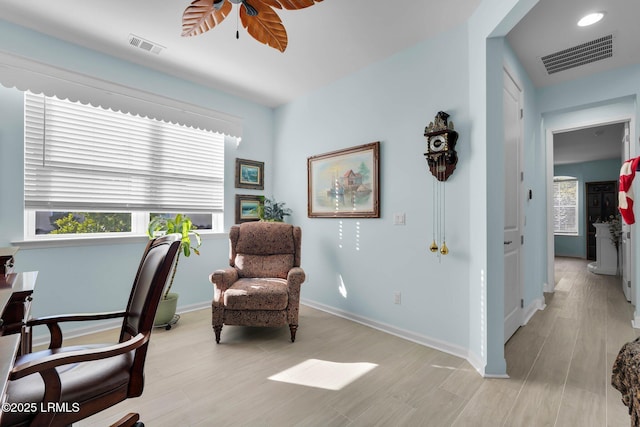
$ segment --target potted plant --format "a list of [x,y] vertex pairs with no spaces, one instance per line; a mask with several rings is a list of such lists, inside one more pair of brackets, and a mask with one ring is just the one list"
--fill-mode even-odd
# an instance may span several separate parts
[[260,220],[264,221],[275,222],[284,222],[284,217],[291,215],[292,211],[290,208],[284,208],[285,202],[276,202],[275,198],[272,195],[272,198],[262,197],[263,204],[259,208],[259,214]]
[[[162,234],[170,234],[177,233],[182,235],[181,244],[181,249],[177,254],[172,273],[167,286],[160,301],[154,321],[154,326],[166,325],[166,329],[170,329],[177,307],[178,294],[170,292],[172,287],[181,254],[186,257],[190,256],[192,252],[198,255],[200,254],[198,250],[201,244],[201,238],[199,234],[194,231],[196,228],[189,217],[178,213],[174,218],[159,216],[154,217],[149,223],[147,233],[150,239]],[[192,235],[195,239],[195,246],[192,245]]]
[[610,239],[616,250],[617,258],[616,270],[616,274],[620,273],[619,272],[620,266],[620,255],[619,248],[621,243],[622,237],[622,229],[621,214],[614,215],[610,215],[608,223],[609,223]]

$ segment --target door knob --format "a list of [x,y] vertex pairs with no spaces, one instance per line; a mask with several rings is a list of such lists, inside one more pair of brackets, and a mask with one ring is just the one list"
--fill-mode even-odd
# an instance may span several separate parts
[[508,245],[512,243],[511,239],[510,241],[504,241],[504,245]]

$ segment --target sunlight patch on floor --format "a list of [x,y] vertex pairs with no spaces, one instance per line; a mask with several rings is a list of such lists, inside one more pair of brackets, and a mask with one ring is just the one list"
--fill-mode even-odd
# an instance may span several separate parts
[[377,364],[363,362],[359,363],[343,363],[333,362],[315,359],[309,359],[305,361],[270,377],[270,380],[306,386],[331,390],[339,390],[356,380],[378,366]]

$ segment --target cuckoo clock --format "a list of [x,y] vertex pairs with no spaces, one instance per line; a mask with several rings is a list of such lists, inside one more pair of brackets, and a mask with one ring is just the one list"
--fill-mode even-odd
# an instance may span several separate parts
[[448,121],[448,114],[440,110],[435,118],[425,129],[424,135],[427,141],[427,149],[424,154],[431,174],[436,178],[433,182],[432,202],[433,216],[433,240],[428,250],[439,255],[448,255],[449,249],[446,243],[446,191],[445,182],[455,170],[458,159],[455,148],[458,137],[458,133],[454,130],[453,122]]
[[431,174],[439,181],[446,181],[455,169],[458,160],[457,153],[455,150],[458,134],[454,129],[454,123],[447,120],[449,116],[446,112],[439,111],[436,116],[434,122],[430,122],[426,128],[424,135],[427,140],[427,151],[424,155],[428,164]]

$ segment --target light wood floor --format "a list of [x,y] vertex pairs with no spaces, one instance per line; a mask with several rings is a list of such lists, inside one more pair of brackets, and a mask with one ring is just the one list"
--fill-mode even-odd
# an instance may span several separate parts
[[[221,345],[215,344],[208,310],[184,314],[173,330],[154,330],[147,360],[145,392],[142,397],[124,402],[77,425],[105,426],[131,411],[138,411],[147,426],[319,426],[611,426],[629,426],[629,417],[618,392],[609,385],[611,366],[620,347],[638,334],[631,327],[632,308],[624,299],[618,278],[587,273],[585,260],[557,259],[556,270],[556,293],[547,296],[547,309],[536,313],[529,324],[519,329],[505,347],[510,379],[484,379],[464,360],[307,307],[302,307],[297,341],[292,345],[288,339],[288,327],[277,330],[224,326]],[[272,376],[309,360],[335,362],[327,365],[316,362],[302,370],[302,378],[315,384],[344,380],[358,362],[378,365],[352,382],[334,390],[270,380]],[[92,341],[107,342],[116,334],[102,333],[91,336]]]

